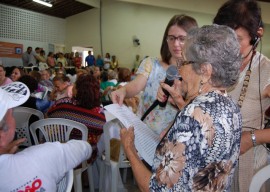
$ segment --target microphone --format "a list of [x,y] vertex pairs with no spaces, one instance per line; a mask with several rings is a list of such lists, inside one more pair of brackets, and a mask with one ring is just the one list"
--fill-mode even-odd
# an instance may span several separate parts
[[[166,72],[166,76],[165,83],[171,86],[173,85],[175,79],[179,79],[181,82],[182,78],[178,73],[178,70],[176,66],[172,65],[170,65]],[[142,116],[141,118],[142,122],[150,112],[158,105],[161,107],[165,107],[167,103],[167,98],[165,102],[161,102],[156,99],[154,102],[146,111]],[[168,97],[169,95],[168,90],[167,92],[164,88],[163,91],[167,96]]]
[[[172,86],[174,82],[175,78],[176,79],[182,80],[182,77],[178,74],[178,70],[176,66],[174,65],[170,65],[167,70],[166,73],[166,77],[164,83],[165,83],[170,86]],[[163,89],[163,91],[167,97],[166,101],[162,102],[159,102],[159,106],[161,107],[165,107],[166,106],[169,94],[169,92],[167,90]]]

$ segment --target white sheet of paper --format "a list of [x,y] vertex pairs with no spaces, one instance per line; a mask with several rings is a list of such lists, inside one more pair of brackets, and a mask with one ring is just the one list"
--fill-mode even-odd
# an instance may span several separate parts
[[145,123],[140,120],[138,116],[136,116],[129,108],[124,105],[121,106],[117,104],[113,104],[103,107],[114,116],[120,120],[123,125],[127,128],[131,127],[132,126],[134,127],[135,141],[135,146],[139,153],[146,162],[151,166],[152,166],[153,162],[153,160],[156,148],[160,140],[159,141],[159,136],[152,131]]

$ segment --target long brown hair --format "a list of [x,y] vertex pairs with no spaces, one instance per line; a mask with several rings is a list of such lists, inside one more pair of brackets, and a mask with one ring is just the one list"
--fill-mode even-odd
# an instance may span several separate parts
[[197,21],[193,18],[189,16],[185,15],[176,15],[172,17],[167,26],[165,30],[164,34],[160,51],[161,57],[163,62],[169,64],[170,59],[172,56],[169,50],[168,43],[167,45],[167,40],[168,32],[171,26],[176,25],[181,28],[185,30],[187,32],[191,29],[195,27],[198,27]]

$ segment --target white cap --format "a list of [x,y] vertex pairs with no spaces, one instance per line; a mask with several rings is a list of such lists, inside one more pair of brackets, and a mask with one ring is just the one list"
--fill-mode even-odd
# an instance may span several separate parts
[[40,62],[39,65],[39,71],[41,71],[45,70],[49,68],[47,64],[47,63]]
[[29,88],[24,84],[20,82],[13,82],[11,83],[0,87],[0,121],[2,120],[6,113],[8,109],[13,108],[19,106],[28,100],[30,93]]

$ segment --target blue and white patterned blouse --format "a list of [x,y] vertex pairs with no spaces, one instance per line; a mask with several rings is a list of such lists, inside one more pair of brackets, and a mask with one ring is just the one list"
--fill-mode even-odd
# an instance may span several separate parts
[[178,114],[173,125],[157,147],[154,159],[154,163],[152,169],[153,172],[149,186],[151,191],[181,191],[185,192],[194,191],[228,191],[230,188],[230,184],[240,151],[240,143],[242,122],[242,118],[238,107],[226,93],[224,94],[218,91],[214,91],[197,97]]

